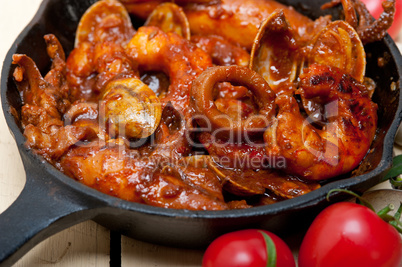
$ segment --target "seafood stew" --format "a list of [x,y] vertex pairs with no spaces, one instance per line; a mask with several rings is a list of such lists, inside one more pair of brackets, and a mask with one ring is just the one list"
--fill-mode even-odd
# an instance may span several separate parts
[[[388,21],[371,26],[364,24],[373,33],[368,38],[362,20],[356,21],[354,10],[359,12],[359,8],[344,0],[345,20],[332,21],[328,16],[313,21],[289,8],[277,9],[279,3],[268,1],[224,1],[179,5],[155,2],[143,26],[133,28],[128,11],[140,1],[123,1],[104,1],[96,3],[85,12],[79,24],[72,52],[66,57],[62,46],[55,35],[46,35],[47,52],[52,60],[50,71],[43,77],[30,56],[17,54],[12,58],[17,66],[14,76],[22,96],[21,120],[27,146],[69,176],[104,193],[127,200],[166,208],[207,210],[237,209],[269,204],[299,196],[317,189],[329,179],[339,179],[357,169],[364,172],[362,162],[370,148],[381,143],[381,137],[375,138],[377,126],[377,104],[370,98],[376,94],[375,81],[365,75],[366,59],[363,43],[381,39]],[[229,7],[234,8],[237,4],[248,4],[262,14],[270,13],[253,26],[253,30],[247,29],[250,38],[230,30],[219,32],[224,26],[225,14],[211,16],[211,12]],[[234,12],[227,24],[239,28],[231,19],[245,21]],[[230,37],[243,36],[240,41]],[[171,22],[165,18],[178,17]],[[392,5],[385,13],[392,13]],[[198,26],[212,24],[212,28]],[[267,9],[272,4],[276,9]]]

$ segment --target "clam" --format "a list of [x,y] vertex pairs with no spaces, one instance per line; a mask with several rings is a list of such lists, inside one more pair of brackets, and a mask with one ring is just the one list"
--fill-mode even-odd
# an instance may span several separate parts
[[[311,64],[316,63],[336,67],[351,75],[355,79],[360,82],[365,84],[370,95],[374,92],[375,85],[373,81],[364,77],[365,73],[366,57],[363,45],[357,33],[352,26],[346,22],[338,20],[331,23],[314,37],[311,43],[307,48],[306,53],[306,57],[303,63],[303,67],[307,67]],[[322,127],[326,125],[326,115],[331,109],[331,105],[323,106],[314,99],[306,99],[302,98],[302,103],[310,121]]]
[[262,176],[262,180],[263,186],[267,187],[267,190],[284,199],[290,199],[295,197],[300,196],[320,188],[320,184],[313,182],[306,182],[300,179],[283,173],[279,171],[266,171]]
[[136,78],[128,78],[110,81],[106,86],[103,93],[100,111],[100,116],[107,127],[111,136],[124,136],[128,138],[144,138],[149,136],[154,133],[160,122],[162,110],[159,99],[153,91],[145,84]]
[[262,22],[261,26],[255,38],[251,51],[249,68],[257,72],[262,75],[269,85],[274,91],[281,85],[288,82],[293,82],[297,77],[297,73],[299,65],[298,44],[282,10],[276,10],[272,15]]
[[124,6],[118,0],[102,0],[95,3],[87,9],[80,21],[76,32],[75,47],[77,47],[83,42],[89,42],[93,43],[99,41],[101,42],[106,41],[111,41],[122,44],[126,43],[131,39],[135,32],[131,22],[130,16]]
[[304,63],[306,67],[311,64],[316,63],[336,67],[343,70],[359,82],[363,82],[365,73],[366,59],[364,48],[362,43],[357,33],[354,28],[344,21],[339,20],[331,23],[314,37],[308,50],[307,54],[307,58]]
[[275,170],[269,169],[263,170],[243,169],[245,170],[224,168],[216,163],[211,158],[208,162],[208,168],[214,171],[216,175],[220,178],[225,190],[235,195],[242,196],[264,195],[268,191],[281,198],[288,199],[305,194],[319,188],[321,186],[317,183],[307,183],[297,178],[287,175]]
[[214,172],[210,170],[208,166],[212,158],[208,155],[193,155],[191,156],[183,157],[175,163],[171,163],[163,167],[161,173],[167,174],[180,179],[196,188],[214,198],[223,201],[222,188],[221,182]]
[[[240,196],[246,196],[261,195],[265,193],[265,189],[259,181],[260,177],[255,175],[256,174],[254,170],[248,170],[250,171],[245,170],[227,169],[215,163],[211,163],[209,168],[211,168],[220,179],[224,189],[229,192],[235,195]],[[251,172],[249,171],[254,172],[254,177],[252,175],[250,176],[246,175]]]
[[248,196],[259,195],[264,194],[265,188],[261,186],[257,181],[257,184],[253,178],[250,182],[242,177],[243,170],[236,171],[231,169],[227,169],[219,165],[214,161],[212,156],[208,155],[195,155],[191,156],[185,157],[179,161],[179,166],[182,166],[187,169],[194,167],[199,168],[206,169],[212,172],[219,179],[220,183],[225,190],[235,195],[242,196]]
[[189,23],[185,14],[182,8],[173,3],[167,2],[168,3],[163,3],[157,6],[149,16],[145,22],[145,26],[157,26],[165,32],[173,32],[179,35],[188,40],[190,40],[190,28]]

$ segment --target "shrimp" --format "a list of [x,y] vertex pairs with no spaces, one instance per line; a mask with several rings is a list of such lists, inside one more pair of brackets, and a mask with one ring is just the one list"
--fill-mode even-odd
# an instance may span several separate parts
[[[222,0],[220,1],[175,1],[183,7],[184,11],[187,16],[192,34],[199,35],[219,35],[232,42],[251,50],[254,37],[257,33],[261,23],[275,11],[279,9],[284,11],[286,17],[291,27],[303,42],[307,42],[331,21],[331,15],[323,16],[314,21],[299,13],[292,8],[272,0]],[[395,9],[395,0],[388,0],[383,2],[383,6],[384,12],[378,20],[374,21],[364,4],[359,0],[331,0],[333,1],[323,5],[323,9],[332,7],[342,3],[345,15],[345,19],[358,33],[364,44],[380,40],[385,36],[387,30],[391,25],[394,17]],[[148,2],[144,2],[136,0],[124,0],[123,3],[129,11],[139,17],[146,18],[155,7],[159,4],[166,1],[160,0],[156,0]]]
[[[124,5],[126,7],[127,11],[139,18],[144,20],[147,19],[150,14],[154,11],[156,7],[162,3],[167,2],[171,2],[173,1],[161,0],[120,0]],[[187,4],[214,4],[220,1],[221,0],[176,0],[175,3],[184,5]]]
[[166,33],[157,27],[151,26],[144,26],[139,28],[135,35],[128,44],[126,48],[127,53],[138,65],[140,71],[161,71],[168,75],[170,79],[170,84],[166,96],[160,100],[165,105],[169,102],[180,112],[186,116],[188,110],[190,89],[194,79],[205,70],[212,65],[212,60],[208,54],[190,42],[176,34],[172,33]]
[[273,157],[286,159],[286,172],[310,180],[323,180],[347,173],[356,168],[368,151],[375,134],[377,122],[377,105],[371,101],[369,94],[364,86],[349,75],[334,67],[312,64],[300,77],[300,87],[297,92],[304,99],[314,99],[323,106],[325,110],[326,123],[321,130],[316,127],[300,113],[299,106],[294,96],[284,95],[278,96],[276,100],[279,110],[276,120],[264,133],[264,138],[267,145],[267,154]]
[[234,45],[223,38],[219,36],[199,36],[193,35],[190,40],[210,55],[214,63],[214,64],[222,66],[236,65],[241,66],[248,66],[249,64],[250,54],[245,50],[238,46]]
[[[207,3],[176,3],[182,6],[190,25],[191,34],[204,36],[213,35],[218,35],[231,42],[250,50],[261,23],[265,19],[277,9],[282,9],[291,26],[300,36],[304,36],[306,40],[327,25],[330,19],[327,16],[325,20],[319,19],[316,23],[293,9],[275,1],[269,0],[223,0],[219,1],[204,1]],[[134,6],[144,4],[136,0],[126,0],[122,2],[127,6],[130,13]]]
[[234,43],[236,43],[250,50],[261,23],[265,19],[277,9],[282,9],[292,28],[296,30],[300,36],[305,35],[308,30],[307,25],[312,25],[313,21],[297,12],[292,8],[271,0],[222,0],[221,3],[214,5],[198,5],[193,8],[185,8],[185,12],[189,20],[191,32],[194,34],[204,35],[211,34],[219,35]]
[[[229,208],[224,202],[221,188],[216,188],[216,182],[209,187],[207,183],[203,188],[194,186],[194,179],[200,179],[200,177],[194,177],[197,173],[192,174],[191,171],[178,175],[165,170],[163,161],[155,157],[135,159],[135,155],[131,155],[131,151],[124,146],[116,145],[111,145],[99,146],[99,140],[95,140],[84,146],[78,146],[70,149],[61,159],[58,165],[61,171],[84,184],[89,186],[109,195],[115,196],[125,200],[162,207],[195,210],[221,210]],[[213,180],[217,178],[205,173],[203,180]]]
[[[191,30],[193,34],[216,34],[224,37],[249,49],[252,47],[252,41],[257,32],[262,21],[269,17],[275,10],[279,9],[283,10],[291,28],[296,32],[303,41],[307,42],[330,22],[330,16],[324,16],[312,21],[299,13],[292,8],[270,0],[222,0],[220,3],[188,6],[185,11],[189,21]],[[357,32],[363,43],[365,44],[381,40],[385,35],[388,29],[392,24],[395,12],[395,0],[385,0],[382,5],[384,10],[379,19],[374,21],[371,15],[364,4],[359,0],[331,0],[333,1],[323,6],[323,9],[331,7],[338,4],[342,4],[345,15],[345,19]]]

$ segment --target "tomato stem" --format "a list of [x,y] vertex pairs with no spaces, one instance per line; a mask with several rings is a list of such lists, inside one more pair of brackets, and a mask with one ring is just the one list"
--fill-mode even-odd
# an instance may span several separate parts
[[402,234],[402,227],[398,225],[400,225],[401,224],[395,221],[391,221],[390,223],[389,221],[390,225],[391,225],[400,233]]
[[[390,204],[388,205],[384,208],[378,212],[377,211],[377,215],[381,217],[382,218],[386,215],[395,208],[393,204]],[[392,218],[394,218],[393,216]]]
[[266,267],[275,267],[277,262],[277,253],[275,244],[272,239],[269,235],[262,231],[257,231],[261,233],[265,241],[267,252],[267,258]]
[[394,215],[394,216],[389,215],[388,213],[394,209],[394,205],[392,204],[390,204],[381,210],[377,213],[380,218],[387,222],[391,225],[400,233],[402,233],[402,222],[400,221],[402,210],[402,203],[401,203],[398,209]]
[[398,189],[402,189],[402,177],[398,176],[397,177],[391,178],[389,178],[389,180],[393,188]]
[[398,232],[402,234],[402,222],[400,220],[402,212],[402,202],[401,202],[399,207],[395,214],[394,213],[394,218],[395,220],[390,222],[391,225],[395,227]]
[[400,202],[400,205],[394,216],[396,220],[400,221],[401,216],[402,212],[402,202]]
[[344,189],[333,189],[329,191],[326,197],[327,201],[331,201],[329,199],[330,194],[332,194],[334,192],[341,192],[346,193],[352,196],[356,197],[357,200],[364,206],[365,206],[375,212],[375,211],[372,205],[367,201],[359,195],[351,191]]

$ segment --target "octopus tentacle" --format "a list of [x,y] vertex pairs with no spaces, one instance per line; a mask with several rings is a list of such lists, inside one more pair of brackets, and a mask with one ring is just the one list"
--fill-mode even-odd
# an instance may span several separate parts
[[[394,18],[395,12],[395,0],[386,0],[382,3],[383,11],[378,20],[374,20],[366,6],[361,0],[332,0],[332,1],[322,6],[323,9],[329,8],[337,5],[342,3],[345,14],[345,19],[351,26],[355,28],[363,44],[365,44],[381,40],[386,35],[387,31],[391,26]],[[356,12],[359,15],[357,20]]]
[[373,20],[366,7],[360,0],[355,0],[355,8],[360,17],[360,21],[358,27],[356,29],[363,43],[365,44],[381,40],[386,35],[387,31],[391,26],[394,18],[395,12],[395,0],[387,0],[382,3],[383,11],[378,20]]
[[27,56],[18,54],[13,56],[13,63],[18,65],[14,74],[16,80],[23,99],[24,105],[21,110],[21,118],[24,129],[24,135],[27,139],[26,145],[30,148],[35,149],[36,152],[52,162],[60,157],[73,145],[82,140],[92,139],[96,135],[93,130],[87,127],[78,127],[70,125],[64,126],[62,119],[63,112],[69,108],[70,104],[68,100],[68,86],[66,85],[65,70],[65,59],[64,52],[59,42],[55,36],[48,34],[45,38],[47,45],[47,50],[50,57],[53,61],[51,69],[43,79],[42,75],[33,60]]

